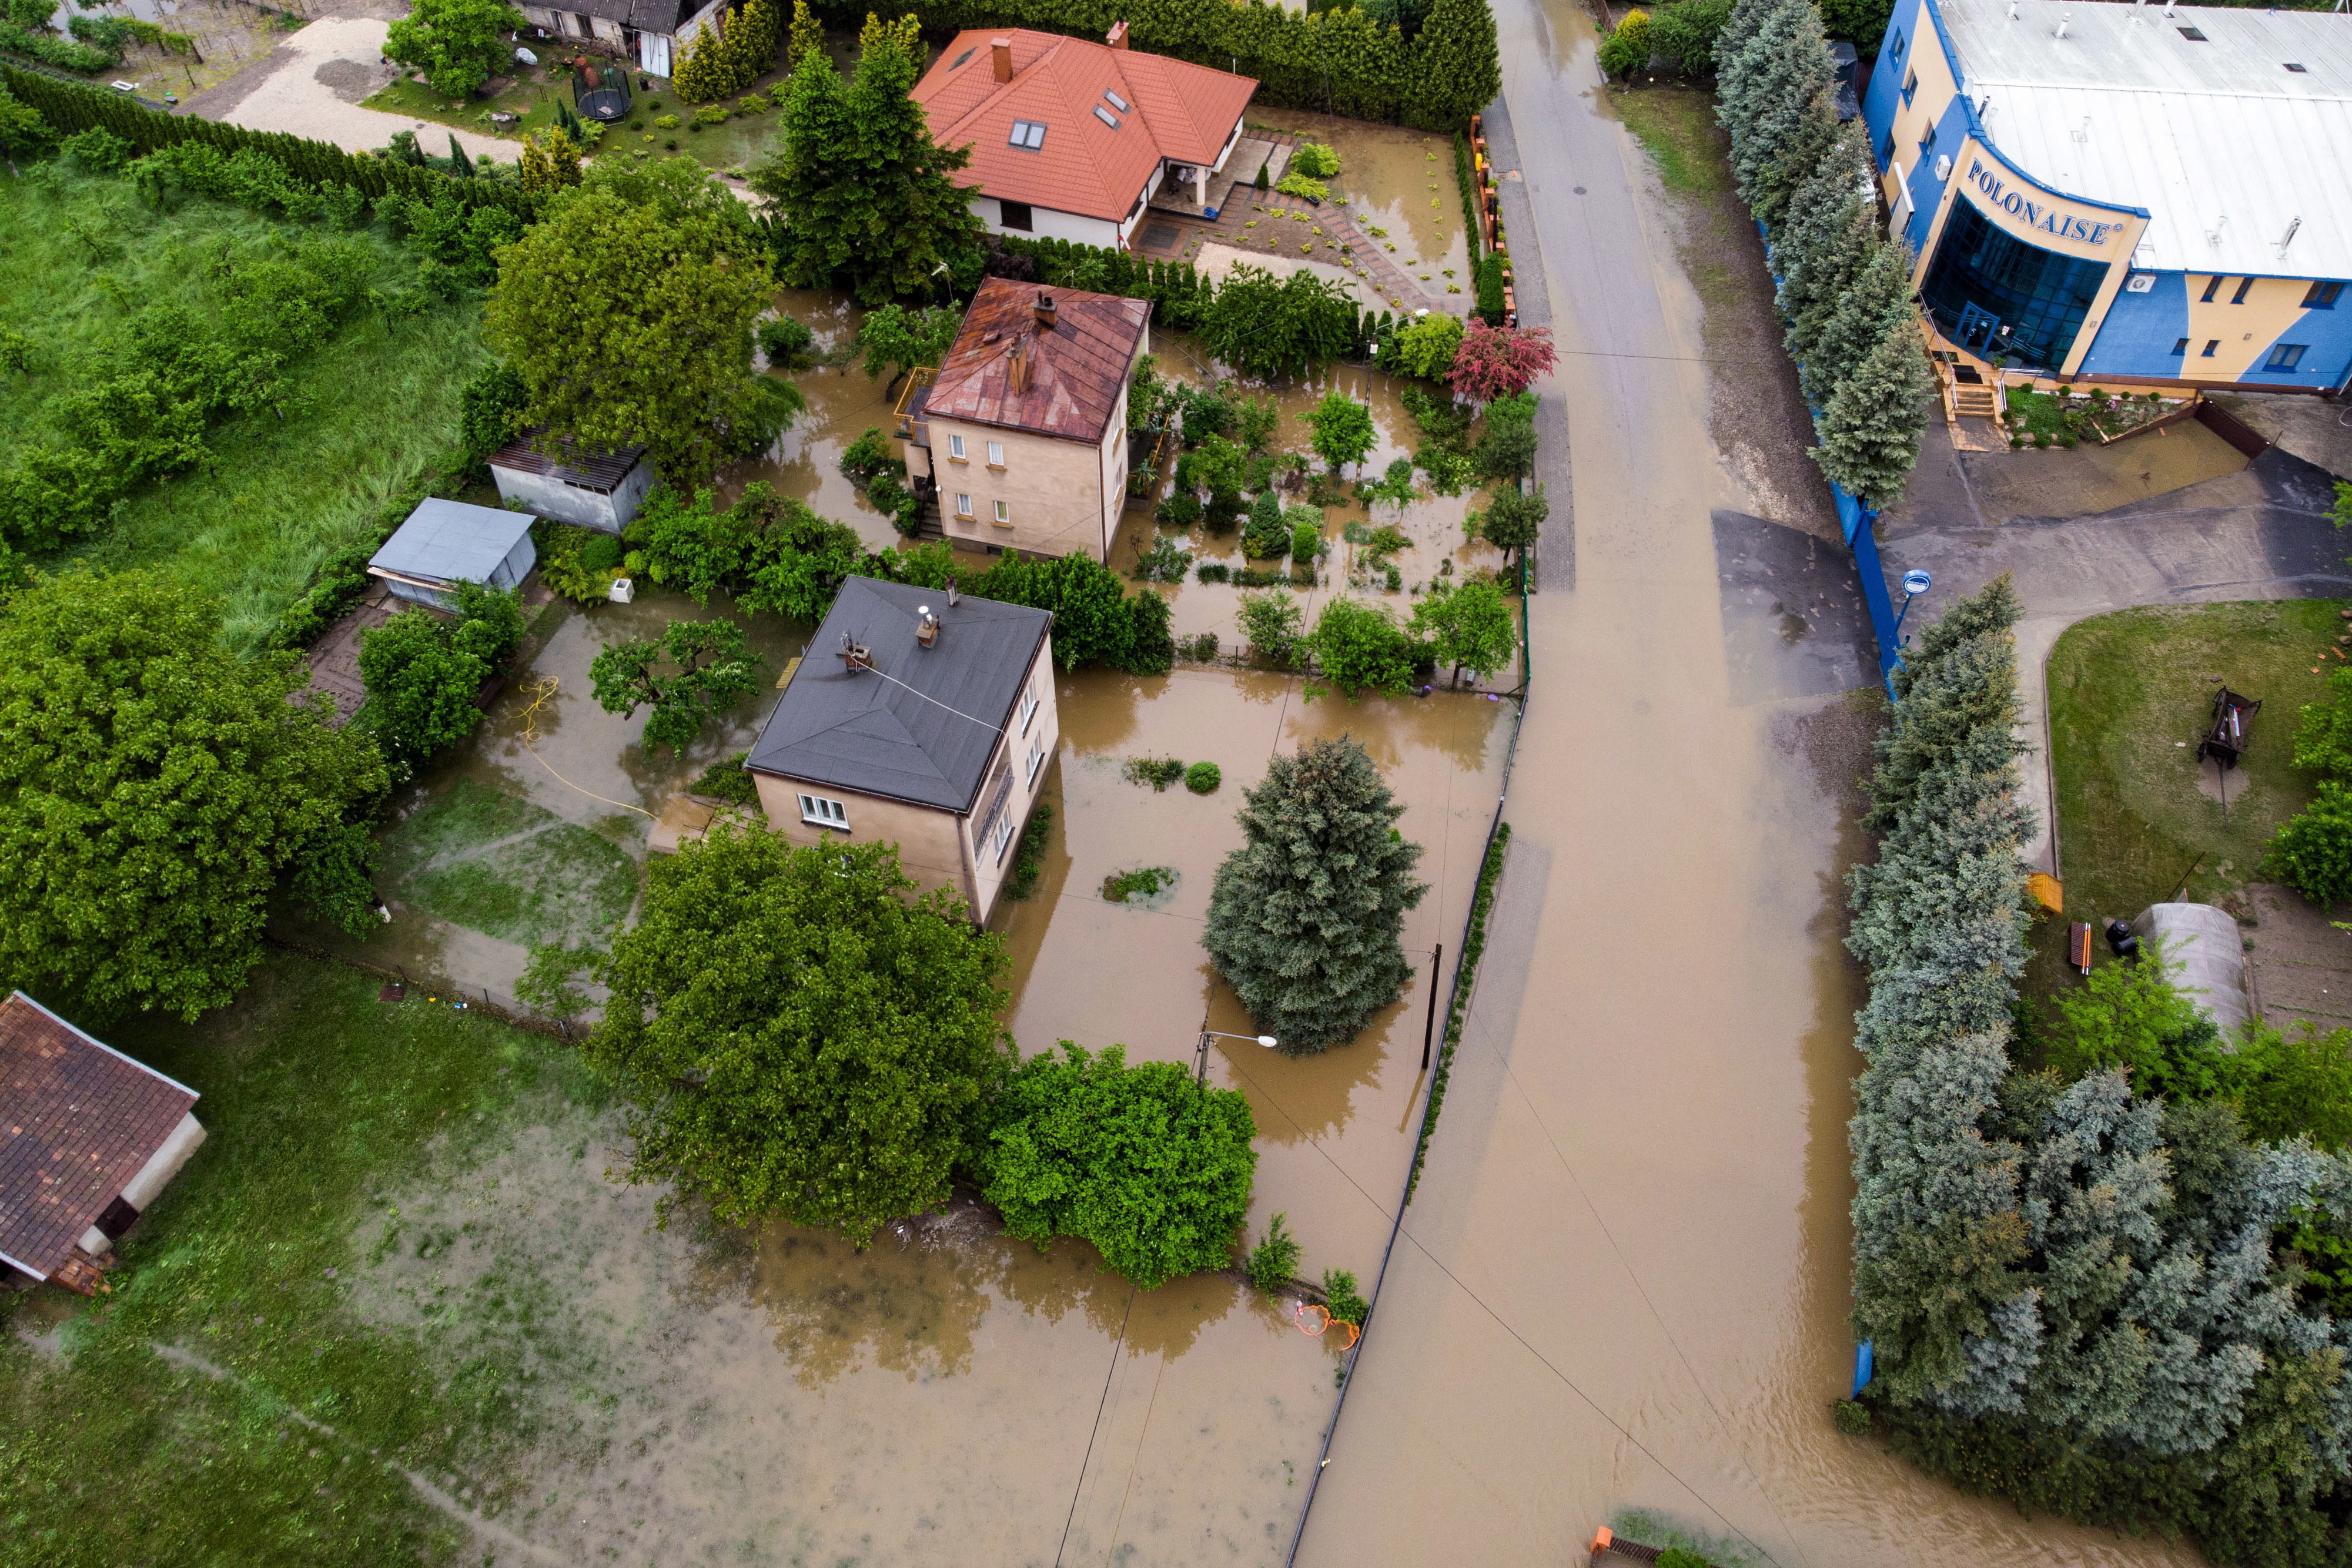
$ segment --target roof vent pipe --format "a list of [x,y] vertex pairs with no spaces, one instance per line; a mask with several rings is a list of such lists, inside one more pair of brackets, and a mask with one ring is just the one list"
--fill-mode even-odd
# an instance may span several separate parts
[[919,607],[919,619],[916,633],[916,640],[922,648],[929,649],[936,645],[940,627],[940,621],[928,605]]
[[960,601],[959,591],[955,580],[951,576],[948,580],[946,589],[948,607],[951,609],[955,608]]
[[867,647],[854,641],[845,630],[841,635],[841,645],[839,654],[847,669],[851,671],[872,668],[870,651]]
[[2067,17],[2063,14],[2053,35],[2055,38],[2063,40],[2066,37],[2067,26]]
[[2018,20],[2020,14],[2018,5],[2015,0],[2011,0],[2008,12],[2008,19],[2011,21]]
[[1056,304],[1051,295],[1042,290],[1036,296],[1033,308],[1034,321],[1040,330],[1052,331],[1057,324],[1058,315]]

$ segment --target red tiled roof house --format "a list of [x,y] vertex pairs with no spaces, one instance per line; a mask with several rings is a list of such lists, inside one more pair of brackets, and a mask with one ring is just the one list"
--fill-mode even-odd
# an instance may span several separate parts
[[1081,554],[1107,560],[1126,499],[1128,392],[1135,363],[1149,348],[1150,302],[991,277],[983,278],[940,370],[919,373],[901,398],[897,423],[911,477],[934,486],[945,534],[971,548],[1017,548],[1025,554],[1056,557]]
[[1184,182],[1205,193],[1210,176],[1223,171],[1241,137],[1244,111],[1258,83],[1251,78],[1127,47],[1127,24],[1120,22],[1102,43],[1021,28],[960,32],[911,95],[926,112],[933,140],[945,147],[970,147],[972,159],[960,178],[977,188],[972,209],[992,232],[1058,238],[1112,249],[1125,246],[1149,203],[1167,181]]
[[18,991],[0,1002],[0,1271],[55,1281],[86,1294],[94,1292],[111,1248],[203,1142],[206,1134],[191,1113],[198,1094],[91,1038]]

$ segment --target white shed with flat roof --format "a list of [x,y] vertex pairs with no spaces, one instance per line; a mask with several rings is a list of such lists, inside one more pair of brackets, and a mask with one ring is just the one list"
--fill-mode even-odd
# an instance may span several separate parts
[[443,609],[456,608],[455,585],[466,581],[508,590],[518,587],[535,563],[535,550],[528,532],[533,518],[528,514],[436,498],[424,500],[368,563],[368,572],[383,580],[393,595]]

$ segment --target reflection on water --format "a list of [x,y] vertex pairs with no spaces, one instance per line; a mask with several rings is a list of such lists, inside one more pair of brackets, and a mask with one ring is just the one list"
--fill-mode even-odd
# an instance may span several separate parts
[[1297,132],[1305,140],[1331,146],[1340,158],[1340,172],[1328,183],[1335,195],[1346,197],[1358,227],[1386,229],[1395,261],[1417,280],[1427,273],[1423,291],[1443,297],[1449,283],[1472,296],[1475,284],[1469,275],[1463,207],[1450,139],[1400,127],[1344,119],[1301,110],[1254,105],[1252,118]]

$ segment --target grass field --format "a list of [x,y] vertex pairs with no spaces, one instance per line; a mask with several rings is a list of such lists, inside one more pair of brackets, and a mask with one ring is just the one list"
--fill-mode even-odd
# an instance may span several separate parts
[[1716,101],[1712,95],[1694,88],[1676,86],[1604,89],[1605,99],[1654,159],[1665,189],[1683,195],[1708,194],[1731,189],[1729,171],[1715,143],[1723,135],[1715,119]]
[[[436,1481],[467,1509],[494,1508],[502,1459],[530,1437],[527,1387],[554,1365],[496,1349],[519,1339],[468,1322],[413,1332],[362,1323],[347,1301],[377,1197],[435,1159],[500,1144],[547,1106],[594,1098],[584,1071],[556,1043],[446,1006],[378,1001],[374,978],[278,954],[264,964],[237,1004],[191,1027],[150,1021],[111,1029],[109,1040],[197,1090],[210,1139],[122,1244],[110,1300],[83,1304],[53,1290],[0,1301],[28,1330],[66,1313],[39,1346],[0,1333],[0,1510],[13,1565],[63,1568],[125,1563],[358,1564],[453,1561],[467,1532],[425,1500],[403,1469]],[[536,1309],[528,1289],[469,1295],[468,1312],[526,1325]],[[438,1373],[425,1334],[461,1332],[477,1353],[453,1374]]]
[[[112,527],[37,563],[50,568],[77,558],[105,567],[160,566],[222,600],[233,644],[255,647],[322,559],[369,536],[383,507],[457,444],[459,389],[487,356],[478,340],[479,304],[462,300],[394,325],[371,313],[346,324],[329,344],[289,370],[296,403],[283,424],[268,414],[214,427],[209,465],[143,486],[122,506]],[[42,404],[70,383],[84,355],[147,303],[173,301],[204,311],[213,298],[208,267],[224,255],[259,254],[327,232],[322,226],[274,221],[200,199],[183,199],[163,215],[138,201],[127,182],[61,172],[0,183],[0,322],[32,340],[35,358],[29,373],[0,376],[0,464],[45,433]],[[379,233],[362,236],[379,253],[383,283],[413,274],[411,256]]]
[[[740,112],[741,92],[718,102],[730,116],[719,126],[703,126],[692,119],[698,106],[684,103],[667,84],[656,78],[651,91],[633,88],[633,120],[607,127],[596,151],[642,151],[665,156],[673,150],[716,170],[744,168],[759,161],[772,148],[782,116],[778,108],[750,113]],[[520,156],[520,138],[555,123],[557,103],[572,101],[568,78],[550,78],[543,70],[530,72],[493,99],[472,99],[457,108],[429,87],[400,77],[366,99],[363,107],[513,141],[516,146],[499,154],[499,162],[511,162]],[[762,95],[789,80],[788,73],[778,68],[744,91]],[[420,132],[418,144],[429,156],[446,156],[446,144],[434,133]],[[493,110],[518,114],[517,121],[499,126],[488,118]],[[675,114],[683,123],[671,129],[656,126],[656,117]]]
[[608,837],[478,780],[467,778],[401,821],[383,840],[388,886],[401,900],[453,923],[514,944],[587,942],[623,918],[636,897],[637,863]]
[[[2064,632],[2051,654],[2047,673],[2065,920],[2038,925],[2029,991],[2046,995],[2066,981],[2064,946],[2066,922],[2132,916],[2188,882],[2188,899],[2215,903],[2259,875],[2266,842],[2277,827],[2309,803],[2316,780],[2291,765],[2298,709],[2323,695],[2327,669],[2339,664],[2333,639],[2346,627],[2339,601],[2303,600],[2135,609],[2090,619]],[[2194,748],[2210,721],[2214,675],[2263,704],[2243,764],[2229,774],[2226,823],[2211,763],[2198,764]]]

